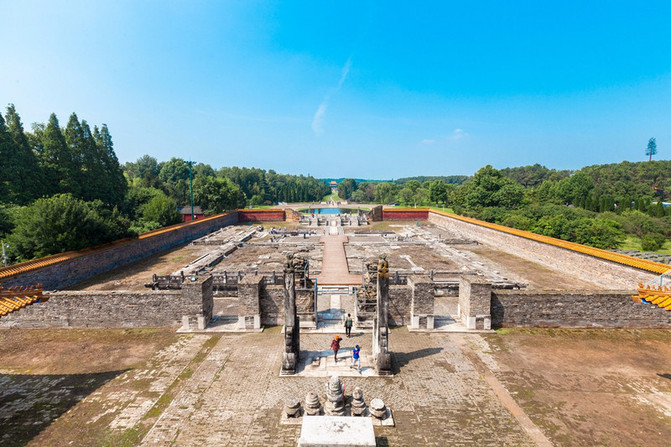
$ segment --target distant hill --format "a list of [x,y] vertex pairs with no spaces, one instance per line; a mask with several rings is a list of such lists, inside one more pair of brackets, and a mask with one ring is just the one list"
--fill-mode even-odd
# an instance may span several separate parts
[[451,175],[449,176],[417,176],[413,177],[401,178],[395,180],[395,183],[400,184],[404,184],[412,180],[416,180],[422,183],[429,181],[441,180],[445,182],[445,183],[459,185],[466,181],[470,177],[463,175]]
[[[391,182],[394,180],[383,180],[365,179],[355,178],[356,183],[376,183],[387,182]],[[319,179],[319,180],[324,182],[328,184],[332,181],[337,181],[335,182],[339,183],[347,178],[323,178]]]

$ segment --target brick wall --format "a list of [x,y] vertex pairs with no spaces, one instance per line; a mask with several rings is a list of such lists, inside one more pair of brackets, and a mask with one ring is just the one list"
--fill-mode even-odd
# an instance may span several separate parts
[[429,213],[429,221],[452,232],[457,236],[469,239],[474,239],[481,243],[514,255],[532,262],[537,263],[580,279],[591,282],[606,289],[634,289],[639,282],[645,283],[654,279],[657,275],[632,268],[559,247],[494,230],[454,219],[434,213]]
[[427,220],[429,215],[429,211],[425,209],[382,209],[382,220],[386,221],[391,220]]
[[54,327],[74,327],[78,328],[93,327],[99,328],[122,327],[148,327],[179,326],[183,315],[196,314],[201,311],[201,306],[195,301],[183,299],[181,291],[156,291],[134,292],[115,291],[95,292],[81,292],[69,291],[51,293],[47,302],[37,303],[0,318],[0,327],[31,327],[35,328]]
[[411,321],[410,312],[411,312],[412,294],[412,288],[407,286],[397,286],[391,285],[389,289],[389,326],[396,326],[409,325]]
[[260,295],[261,319],[261,324],[266,325],[280,325],[284,324],[284,285],[266,285],[261,288]]
[[285,221],[285,211],[281,209],[272,209],[264,210],[266,209],[259,210],[248,209],[244,210],[238,210],[238,222],[248,222],[271,221]]
[[492,294],[492,327],[612,327],[671,328],[671,313],[651,304],[635,303],[631,298],[631,291],[534,291],[494,290]]

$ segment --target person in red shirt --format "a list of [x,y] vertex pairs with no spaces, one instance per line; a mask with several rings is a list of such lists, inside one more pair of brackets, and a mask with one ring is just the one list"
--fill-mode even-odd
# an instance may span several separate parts
[[334,352],[334,357],[336,364],[337,362],[337,355],[338,351],[340,348],[340,340],[342,340],[342,338],[337,335],[336,335],[332,341],[330,346],[331,348]]

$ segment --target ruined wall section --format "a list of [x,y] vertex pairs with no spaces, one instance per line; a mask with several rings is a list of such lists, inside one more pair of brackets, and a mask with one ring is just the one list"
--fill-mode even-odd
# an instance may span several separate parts
[[202,302],[183,297],[181,291],[146,291],[142,292],[112,291],[93,292],[85,291],[50,292],[49,301],[34,304],[5,316],[0,319],[0,327],[47,328],[126,328],[179,326],[183,315],[195,315],[202,312]]
[[609,328],[671,328],[671,313],[655,305],[634,302],[631,298],[631,293],[619,291],[540,291],[493,290],[491,304],[492,327],[522,327]]
[[389,289],[389,300],[388,321],[390,326],[400,326],[409,325],[411,322],[412,291],[412,287],[400,285],[396,286],[392,285]]
[[433,213],[429,213],[429,221],[466,239],[474,239],[497,250],[501,250],[532,262],[537,263],[580,279],[591,282],[606,289],[634,290],[639,282],[646,283],[654,279],[657,275],[596,258],[591,256],[494,230]]

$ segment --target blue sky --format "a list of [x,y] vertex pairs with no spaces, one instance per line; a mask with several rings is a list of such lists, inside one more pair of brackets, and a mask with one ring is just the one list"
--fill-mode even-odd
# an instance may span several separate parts
[[417,175],[471,174],[487,163],[499,168],[538,163],[557,169],[574,169],[593,164],[643,160],[648,138],[657,137],[658,159],[668,159],[671,148],[671,2],[565,1],[560,3],[509,1],[436,2],[296,1],[14,1],[0,0],[0,105],[14,103],[25,124],[45,122],[54,111],[64,126],[71,112],[93,124],[108,123],[120,161],[132,161],[147,153],[163,161],[175,156],[211,164],[214,168],[237,165],[322,177],[396,178]]

